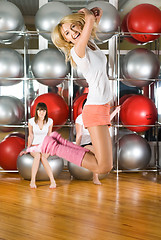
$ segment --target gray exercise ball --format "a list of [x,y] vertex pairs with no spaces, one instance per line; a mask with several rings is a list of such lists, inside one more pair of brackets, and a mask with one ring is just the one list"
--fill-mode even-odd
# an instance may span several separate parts
[[[61,2],[49,2],[40,7],[40,8],[37,12],[35,18],[35,24],[36,28],[40,33],[43,37],[51,42],[51,32],[64,16],[71,14],[71,11],[69,7],[63,3]],[[47,31],[45,32],[43,34],[43,31]]]
[[20,34],[15,32],[16,31],[23,31],[25,27],[24,24],[24,19],[21,12],[17,6],[9,1],[1,0],[0,3],[0,31],[13,31],[9,33],[6,32],[0,33],[0,43],[9,44],[10,44],[16,41],[22,37]]
[[[7,125],[12,125],[17,124],[21,122],[24,114],[24,108],[23,104],[18,98],[9,96],[0,96],[0,124]],[[10,128],[0,127],[0,130],[5,131],[10,131]]]
[[93,9],[91,8],[97,7],[101,8],[103,10],[103,14],[101,18],[98,26],[97,35],[99,39],[95,41],[99,44],[100,43],[108,42],[107,41],[116,33],[114,32],[118,31],[118,27],[120,26],[120,17],[118,12],[116,8],[111,4],[107,2],[103,1],[94,1],[87,5],[88,10],[89,9]]
[[148,85],[153,81],[150,81],[150,79],[154,79],[158,77],[160,69],[160,63],[158,57],[151,51],[147,49],[143,48],[137,48],[130,51],[124,56],[121,67],[122,73],[124,79],[123,82],[125,85],[137,87],[143,87]]
[[[31,171],[33,162],[33,158],[28,152],[28,154],[20,156],[18,156],[17,161],[17,168],[21,176],[26,180],[31,180]],[[48,161],[50,166],[52,170],[53,175],[56,179],[59,176],[62,171],[64,167],[64,163],[63,159],[56,156],[49,156]],[[39,180],[44,181],[49,180],[49,178],[44,168],[42,163],[40,162],[38,171],[36,176],[36,180]]]
[[129,135],[125,135],[119,140],[118,151],[118,161],[119,167],[120,169],[129,170],[134,170],[143,169],[147,167],[151,159],[151,149],[149,144],[146,139],[136,134],[127,134]]
[[124,135],[134,134],[134,132],[126,128],[118,128],[117,130],[116,141],[114,142],[118,142]]
[[[75,163],[68,162],[68,168],[71,175],[72,176],[76,179],[79,180],[92,180],[93,174],[90,170],[86,169],[87,168],[80,167],[74,164]],[[99,174],[98,176],[100,180],[106,178],[108,174],[108,173],[106,174]]]
[[58,50],[57,49],[49,48],[50,49],[46,49],[42,50],[36,54],[32,62],[31,67],[33,73],[36,79],[37,78],[43,78],[41,79],[37,79],[37,81],[45,85],[50,86],[55,86],[59,84],[64,80],[62,79],[56,79],[59,78],[63,78],[69,73],[70,69],[69,65],[65,63],[65,59],[63,54]]
[[16,50],[8,48],[1,48],[0,51],[0,78],[14,78],[12,79],[6,80],[8,79],[0,79],[0,86],[7,86],[16,84],[22,81],[21,79],[13,79],[15,78],[19,78],[23,77],[23,68],[24,70],[23,63],[23,58]]

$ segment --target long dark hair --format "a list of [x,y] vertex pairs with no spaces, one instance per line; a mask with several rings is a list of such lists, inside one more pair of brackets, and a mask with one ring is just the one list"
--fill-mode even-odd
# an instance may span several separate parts
[[38,121],[38,115],[37,111],[40,110],[46,110],[46,114],[44,118],[43,123],[47,122],[46,123],[48,122],[48,112],[47,105],[45,103],[41,102],[39,102],[36,107],[35,112],[35,117],[34,115],[35,119],[34,118],[36,124]]

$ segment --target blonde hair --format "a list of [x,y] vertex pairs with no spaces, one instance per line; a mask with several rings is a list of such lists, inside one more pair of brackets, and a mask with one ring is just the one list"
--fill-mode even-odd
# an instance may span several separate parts
[[[85,24],[85,17],[84,13],[74,13],[69,15],[68,15],[63,18],[60,22],[54,29],[51,34],[51,37],[52,41],[56,47],[60,50],[64,52],[65,56],[66,62],[70,61],[72,66],[74,66],[75,68],[76,65],[73,60],[70,53],[71,48],[74,46],[73,43],[69,42],[66,41],[63,36],[61,32],[62,25],[66,23],[79,24],[81,27],[82,30]],[[97,38],[96,33],[97,24],[95,22],[93,29],[92,28],[91,38]]]

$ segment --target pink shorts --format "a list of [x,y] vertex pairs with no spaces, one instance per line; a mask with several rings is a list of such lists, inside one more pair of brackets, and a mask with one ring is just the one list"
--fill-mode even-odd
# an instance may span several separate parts
[[32,146],[27,148],[26,151],[29,152],[41,152],[41,148],[42,144],[38,144],[36,145],[32,145]]
[[92,127],[92,126],[107,125],[111,125],[110,118],[110,106],[109,104],[106,104],[102,105],[85,105],[82,112],[83,123],[85,128]]

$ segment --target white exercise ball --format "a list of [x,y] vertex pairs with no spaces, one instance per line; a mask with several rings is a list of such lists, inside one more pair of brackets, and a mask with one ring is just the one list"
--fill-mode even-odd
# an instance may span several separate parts
[[[18,156],[17,161],[17,168],[21,176],[26,180],[31,180],[31,171],[33,162],[33,158],[30,153],[21,156]],[[52,171],[54,178],[57,178],[60,174],[62,171],[64,167],[64,163],[63,159],[56,156],[49,156],[48,159],[49,164],[52,170]],[[49,178],[44,168],[42,163],[40,162],[38,170],[36,177],[36,180],[40,180],[42,181],[49,180]]]
[[130,51],[125,55],[123,59],[121,68],[123,77],[124,77],[123,83],[128,86],[143,87],[148,85],[151,83],[150,79],[154,79],[158,77],[160,69],[160,63],[158,57],[151,51],[147,49],[143,48],[137,48]]
[[16,41],[20,38],[23,36],[19,34],[14,31],[24,31],[25,27],[24,23],[24,19],[21,12],[17,6],[11,2],[3,0],[1,0],[0,3],[0,31],[13,31],[11,32],[1,32],[0,35],[0,43],[9,44],[10,44]]
[[[79,180],[86,180],[84,181],[92,180],[93,176],[93,173],[89,170],[87,169],[74,164],[75,163],[68,162],[68,168],[71,175],[72,176],[76,179]],[[108,173],[106,174],[99,174],[98,177],[100,180],[106,178],[108,174]]]
[[146,139],[136,134],[127,134],[129,135],[125,135],[119,140],[118,147],[118,160],[119,168],[121,169],[130,170],[134,170],[143,169],[147,167],[150,161],[151,157],[151,149],[149,144]]
[[16,84],[22,81],[21,79],[13,79],[15,78],[19,78],[23,77],[23,72],[24,68],[23,63],[23,58],[16,50],[8,48],[1,48],[0,51],[0,78],[14,78],[12,79],[6,80],[8,79],[0,79],[0,86],[7,86]]
[[87,5],[88,10],[89,9],[93,9],[91,8],[97,7],[101,8],[103,11],[103,13],[99,23],[97,32],[98,40],[96,40],[97,44],[106,42],[114,35],[117,30],[118,32],[118,28],[120,25],[120,17],[118,12],[116,8],[111,4],[107,2],[103,1],[94,1]]
[[[18,98],[9,96],[0,96],[0,124],[5,125],[13,125],[18,124],[22,121],[24,114],[24,108],[23,104]],[[11,130],[11,128],[7,127],[0,127],[0,130],[6,132],[7,130],[7,132]]]
[[[70,70],[70,68],[68,64],[66,64],[64,56],[59,50],[53,48],[50,48],[42,50],[36,54],[32,62],[31,67],[33,73],[38,82],[39,82],[45,85],[51,86],[55,86],[61,83],[63,80],[57,78],[64,78]],[[42,78],[43,79],[38,79],[38,78]]]
[[[35,18],[35,25],[37,30],[41,32],[40,33],[43,37],[51,42],[51,32],[64,16],[71,14],[71,11],[69,7],[63,3],[61,2],[49,2],[40,7],[40,8],[37,12]],[[45,32],[43,34],[43,31],[47,31]]]

